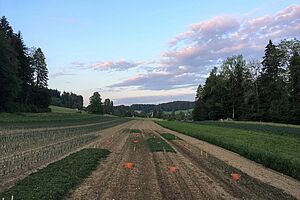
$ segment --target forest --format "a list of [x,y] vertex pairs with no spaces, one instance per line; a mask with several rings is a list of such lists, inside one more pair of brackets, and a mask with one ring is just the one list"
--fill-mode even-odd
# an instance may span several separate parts
[[193,113],[193,118],[195,121],[206,120],[230,119],[237,120],[248,120],[291,123],[300,124],[300,58],[299,54],[300,50],[300,41],[296,39],[290,40],[283,40],[276,45],[270,40],[265,49],[264,55],[261,62],[256,60],[246,61],[242,55],[235,55],[227,58],[222,64],[220,68],[214,67],[210,73],[204,84],[199,86],[196,92],[196,101]]
[[0,66],[1,64],[0,73],[0,85],[5,87],[0,87],[0,112],[49,112],[50,110],[47,106],[52,105],[70,108],[83,109],[83,97],[74,93],[64,92],[62,93],[56,89],[48,89],[48,71],[45,56],[41,48],[32,47],[28,48],[25,44],[21,32],[14,33],[7,19],[4,15],[0,22]]
[[130,107],[131,109],[136,110],[142,111],[146,113],[152,112],[156,110],[157,111],[162,110],[160,111],[165,111],[169,112],[179,110],[185,110],[192,109],[194,106],[194,102],[184,101],[174,101],[172,102],[162,103],[157,105],[153,104],[132,104]]
[[50,104],[56,106],[71,108],[76,108],[80,110],[83,109],[83,96],[72,93],[66,92],[64,91],[62,94],[59,90],[55,89],[49,89],[49,91],[51,99]]
[[1,64],[0,73],[0,111],[13,112],[42,112],[49,111],[50,97],[47,89],[48,83],[48,72],[44,54],[41,49],[36,47],[28,48],[24,43],[21,32],[14,33],[12,28],[9,24],[7,18],[3,16],[0,21],[0,66]]

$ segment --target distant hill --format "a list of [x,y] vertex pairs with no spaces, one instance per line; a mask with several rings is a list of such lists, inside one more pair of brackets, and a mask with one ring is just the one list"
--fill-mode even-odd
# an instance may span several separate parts
[[194,102],[186,101],[172,101],[174,102],[162,103],[157,105],[153,104],[133,104],[129,107],[133,110],[142,111],[146,113],[152,112],[152,111],[156,110],[160,110],[168,112],[173,111],[181,110],[185,110],[192,109],[194,106]]

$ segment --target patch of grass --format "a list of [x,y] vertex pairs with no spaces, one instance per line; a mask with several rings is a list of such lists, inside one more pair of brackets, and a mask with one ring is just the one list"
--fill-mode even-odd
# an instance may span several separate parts
[[148,138],[147,141],[148,146],[151,152],[171,152],[176,153],[176,151],[166,142],[162,139],[161,138],[151,137],[153,138]]
[[22,199],[54,200],[64,199],[67,195],[69,191],[77,185],[81,183],[83,179],[87,177],[97,166],[100,160],[106,157],[110,152],[104,149],[84,149],[80,151],[72,154],[61,160],[51,164],[44,168],[30,175],[24,179],[20,181],[14,186],[7,191],[0,193],[0,198],[10,199],[13,194],[15,200]]
[[[175,114],[179,114],[181,112],[186,113],[190,113],[194,110],[192,109],[189,109],[185,110],[179,110],[175,111]],[[164,111],[164,113],[169,114],[173,113],[171,112],[173,111]]]
[[51,112],[56,113],[86,113],[86,112],[82,110],[81,112],[81,110],[69,108],[56,106],[51,105],[51,106],[48,107],[51,109]]
[[196,123],[204,125],[218,126],[221,127],[239,129],[244,130],[261,132],[273,134],[284,135],[291,136],[300,137],[300,126],[296,125],[280,124],[273,123],[257,122],[234,121],[226,121],[222,122],[218,121],[204,121],[200,122],[196,122]]
[[288,135],[279,135],[275,133],[269,133],[250,130],[237,129],[225,127],[221,127],[205,124],[207,125],[202,124],[168,121],[162,121],[157,123],[165,127],[185,134],[208,142],[222,147],[237,153],[247,158],[255,161],[280,172],[293,177],[298,180],[300,180],[300,159],[299,155],[300,149],[300,137],[296,137]]
[[141,133],[143,132],[139,129],[130,129],[130,133]]
[[180,138],[172,134],[168,133],[161,133],[160,135],[167,140],[179,140]]

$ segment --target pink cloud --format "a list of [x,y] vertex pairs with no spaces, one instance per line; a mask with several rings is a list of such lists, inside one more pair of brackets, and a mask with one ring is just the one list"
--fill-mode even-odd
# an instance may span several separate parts
[[257,58],[261,56],[263,52],[263,48],[267,43],[269,39],[275,40],[275,42],[285,38],[300,37],[300,6],[292,5],[274,14],[256,18],[241,22],[236,18],[232,16],[217,16],[211,19],[197,23],[191,25],[188,30],[180,34],[171,40],[171,49],[163,53],[163,64],[169,64],[170,68],[176,65],[186,65],[193,71],[201,70],[203,66],[209,64],[208,60],[216,62],[234,54],[242,54],[247,58]]
[[239,22],[238,18],[231,16],[217,16],[205,21],[192,24],[187,31],[179,34],[170,41],[170,49],[162,53],[161,59],[157,64],[161,67],[155,71],[166,72],[162,73],[152,72],[134,77],[112,86],[119,87],[133,86],[151,89],[161,89],[179,87],[187,85],[195,85],[204,80],[198,77],[204,77],[208,73],[212,66],[217,64],[227,57],[236,54],[243,54],[245,58],[261,58],[263,54],[264,48],[269,39],[275,40],[275,42],[285,38],[292,38],[300,36],[300,6],[292,5],[274,14]]
[[140,62],[131,62],[123,60],[119,60],[121,61],[115,61],[117,62],[111,61],[103,61],[97,62],[91,65],[92,68],[99,70],[112,70],[121,71],[128,70],[128,69],[137,67],[142,64],[144,63]]

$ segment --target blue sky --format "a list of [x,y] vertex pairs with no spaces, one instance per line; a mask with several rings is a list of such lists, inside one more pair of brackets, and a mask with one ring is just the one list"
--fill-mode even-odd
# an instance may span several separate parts
[[15,31],[21,30],[27,46],[41,47],[46,56],[49,72],[49,87],[58,89],[62,91],[71,91],[83,95],[87,105],[89,96],[95,91],[99,91],[104,98],[112,98],[116,104],[147,103],[156,103],[177,100],[193,100],[196,86],[204,81],[210,69],[228,56],[241,53],[248,59],[259,59],[268,40],[271,39],[277,41],[284,38],[300,37],[300,6],[299,1],[287,0],[260,1],[230,0],[191,1],[147,1],[143,0],[129,1],[105,1],[53,0],[49,1],[27,0],[0,0],[0,15],[6,15]]

